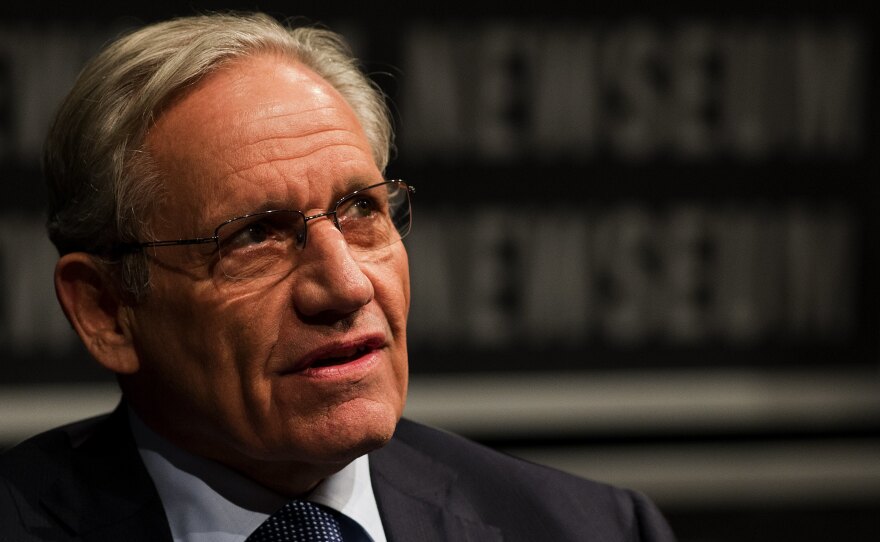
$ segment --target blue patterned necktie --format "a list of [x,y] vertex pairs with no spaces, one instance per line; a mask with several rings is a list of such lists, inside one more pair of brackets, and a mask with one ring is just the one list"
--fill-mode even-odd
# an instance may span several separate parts
[[343,542],[342,533],[340,523],[330,510],[320,505],[306,501],[294,500],[286,504],[268,518],[247,538],[245,542]]

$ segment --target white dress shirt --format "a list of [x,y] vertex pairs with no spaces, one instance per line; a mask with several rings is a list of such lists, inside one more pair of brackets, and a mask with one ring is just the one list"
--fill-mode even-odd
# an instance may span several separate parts
[[[160,496],[175,542],[243,542],[268,516],[286,503],[288,499],[269,490],[216,462],[190,454],[167,441],[148,428],[133,412],[129,411],[133,434],[141,456]],[[309,495],[307,500],[327,506],[344,514],[358,523],[375,542],[387,542],[371,485],[368,456],[364,455],[320,483]]]

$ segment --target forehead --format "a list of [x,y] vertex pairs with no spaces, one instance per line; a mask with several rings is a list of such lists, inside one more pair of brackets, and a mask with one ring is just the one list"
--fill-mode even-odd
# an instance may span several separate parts
[[215,222],[267,206],[306,208],[312,205],[318,207],[352,186],[380,179],[368,141],[353,111],[333,87],[304,65],[271,54],[234,60],[212,74],[163,112],[147,136],[146,147],[159,168],[167,197],[158,207],[157,214],[181,213]]

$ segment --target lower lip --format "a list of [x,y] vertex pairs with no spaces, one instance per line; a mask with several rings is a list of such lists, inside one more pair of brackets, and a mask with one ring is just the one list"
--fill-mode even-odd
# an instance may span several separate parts
[[313,367],[309,367],[294,374],[303,376],[307,378],[325,380],[356,379],[364,376],[381,363],[381,350],[372,350],[348,362],[336,365]]

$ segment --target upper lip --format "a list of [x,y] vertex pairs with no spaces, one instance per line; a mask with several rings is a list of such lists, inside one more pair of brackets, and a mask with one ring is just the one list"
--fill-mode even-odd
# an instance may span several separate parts
[[300,358],[293,366],[289,366],[280,372],[285,373],[297,372],[322,363],[333,362],[345,363],[352,358],[358,357],[370,351],[382,348],[385,344],[384,335],[374,334],[351,339],[335,341],[316,348]]

